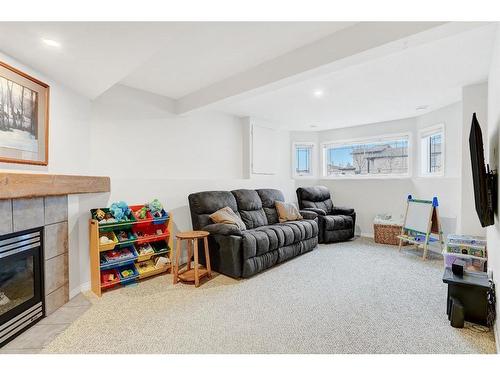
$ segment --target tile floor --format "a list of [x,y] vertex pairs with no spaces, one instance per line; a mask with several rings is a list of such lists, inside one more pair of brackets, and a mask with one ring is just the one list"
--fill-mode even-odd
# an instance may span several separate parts
[[48,317],[45,318],[4,346],[0,348],[0,354],[34,354],[38,353],[57,336],[61,333],[74,321],[90,308],[91,303],[83,294],[79,294]]

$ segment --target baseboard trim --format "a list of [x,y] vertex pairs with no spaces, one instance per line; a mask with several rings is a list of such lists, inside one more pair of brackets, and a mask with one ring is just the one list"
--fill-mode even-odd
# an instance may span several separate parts
[[86,291],[90,290],[90,282],[86,282],[75,288],[70,291],[69,295],[69,299],[71,299],[75,297],[77,295],[82,292],[86,292]]

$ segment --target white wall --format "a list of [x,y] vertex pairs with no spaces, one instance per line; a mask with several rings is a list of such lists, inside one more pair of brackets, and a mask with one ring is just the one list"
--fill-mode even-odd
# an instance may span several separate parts
[[[456,103],[446,107],[433,111],[419,117],[318,132],[292,132],[291,137],[292,142],[307,141],[314,141],[314,133],[318,134],[317,145],[319,150],[322,143],[390,134],[411,133],[411,144],[410,151],[412,176],[407,178],[382,179],[378,178],[354,179],[325,179],[318,173],[314,179],[296,179],[296,186],[310,186],[318,183],[326,186],[331,190],[334,200],[334,204],[356,208],[357,214],[356,233],[368,236],[373,236],[373,220],[376,214],[389,213],[400,214],[404,212],[407,194],[411,194],[416,197],[427,198],[438,197],[440,202],[440,213],[445,233],[458,231],[457,221],[460,211],[460,186],[461,158],[460,148],[454,145],[461,145],[462,113],[461,103]],[[445,123],[445,135],[447,147],[445,149],[445,177],[419,177],[418,130],[429,126]],[[321,159],[318,151],[317,164]]]
[[[496,36],[488,81],[488,130],[489,152],[484,153],[489,156],[490,166],[498,171],[500,164],[499,154],[500,132],[500,27],[497,26]],[[497,211],[495,217],[495,224],[487,228],[488,252],[488,269],[492,272],[493,278],[497,286],[497,291],[500,283],[500,219],[499,214],[500,210],[497,205]],[[497,352],[500,351],[500,339],[498,318],[495,331],[496,335]],[[500,305],[497,298],[497,316],[500,317]],[[496,203],[500,203],[499,196]]]
[[0,163],[0,171],[21,171],[69,174],[84,174],[88,172],[89,166],[89,149],[90,131],[89,124],[91,109],[91,101],[69,89],[63,85],[45,76],[14,59],[0,52],[0,60],[50,85],[49,132],[49,166],[43,166],[28,165],[5,163]]

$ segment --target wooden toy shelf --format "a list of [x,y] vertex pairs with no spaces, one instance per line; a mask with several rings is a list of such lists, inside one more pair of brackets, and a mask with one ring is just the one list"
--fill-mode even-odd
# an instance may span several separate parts
[[[163,211],[163,217],[154,219],[150,214],[143,220],[133,217],[129,221],[100,224],[95,218],[89,221],[90,235],[91,287],[94,294],[100,297],[104,291],[122,285],[127,285],[152,276],[167,272],[172,269],[173,245],[172,227],[173,221],[172,214]],[[155,259],[160,256],[167,257],[171,263],[158,268],[155,267]],[[145,254],[140,254],[138,249],[142,246],[151,247],[153,252]],[[100,244],[100,236],[106,236],[111,241],[106,244]],[[120,239],[117,235],[121,232],[125,232],[128,237]],[[112,259],[108,255],[115,255],[120,253],[120,258]],[[126,276],[121,275],[123,270],[130,271]]]

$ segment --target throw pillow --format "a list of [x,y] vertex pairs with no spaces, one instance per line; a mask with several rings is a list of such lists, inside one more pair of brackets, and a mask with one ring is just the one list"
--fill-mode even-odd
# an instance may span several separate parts
[[230,224],[236,225],[240,230],[246,230],[246,226],[241,219],[231,208],[226,206],[226,207],[220,209],[209,216],[211,220],[215,223]]
[[296,206],[292,203],[288,203],[284,202],[276,201],[275,206],[277,210],[280,222],[284,222],[288,221],[299,220],[303,219],[303,218],[300,214]]

